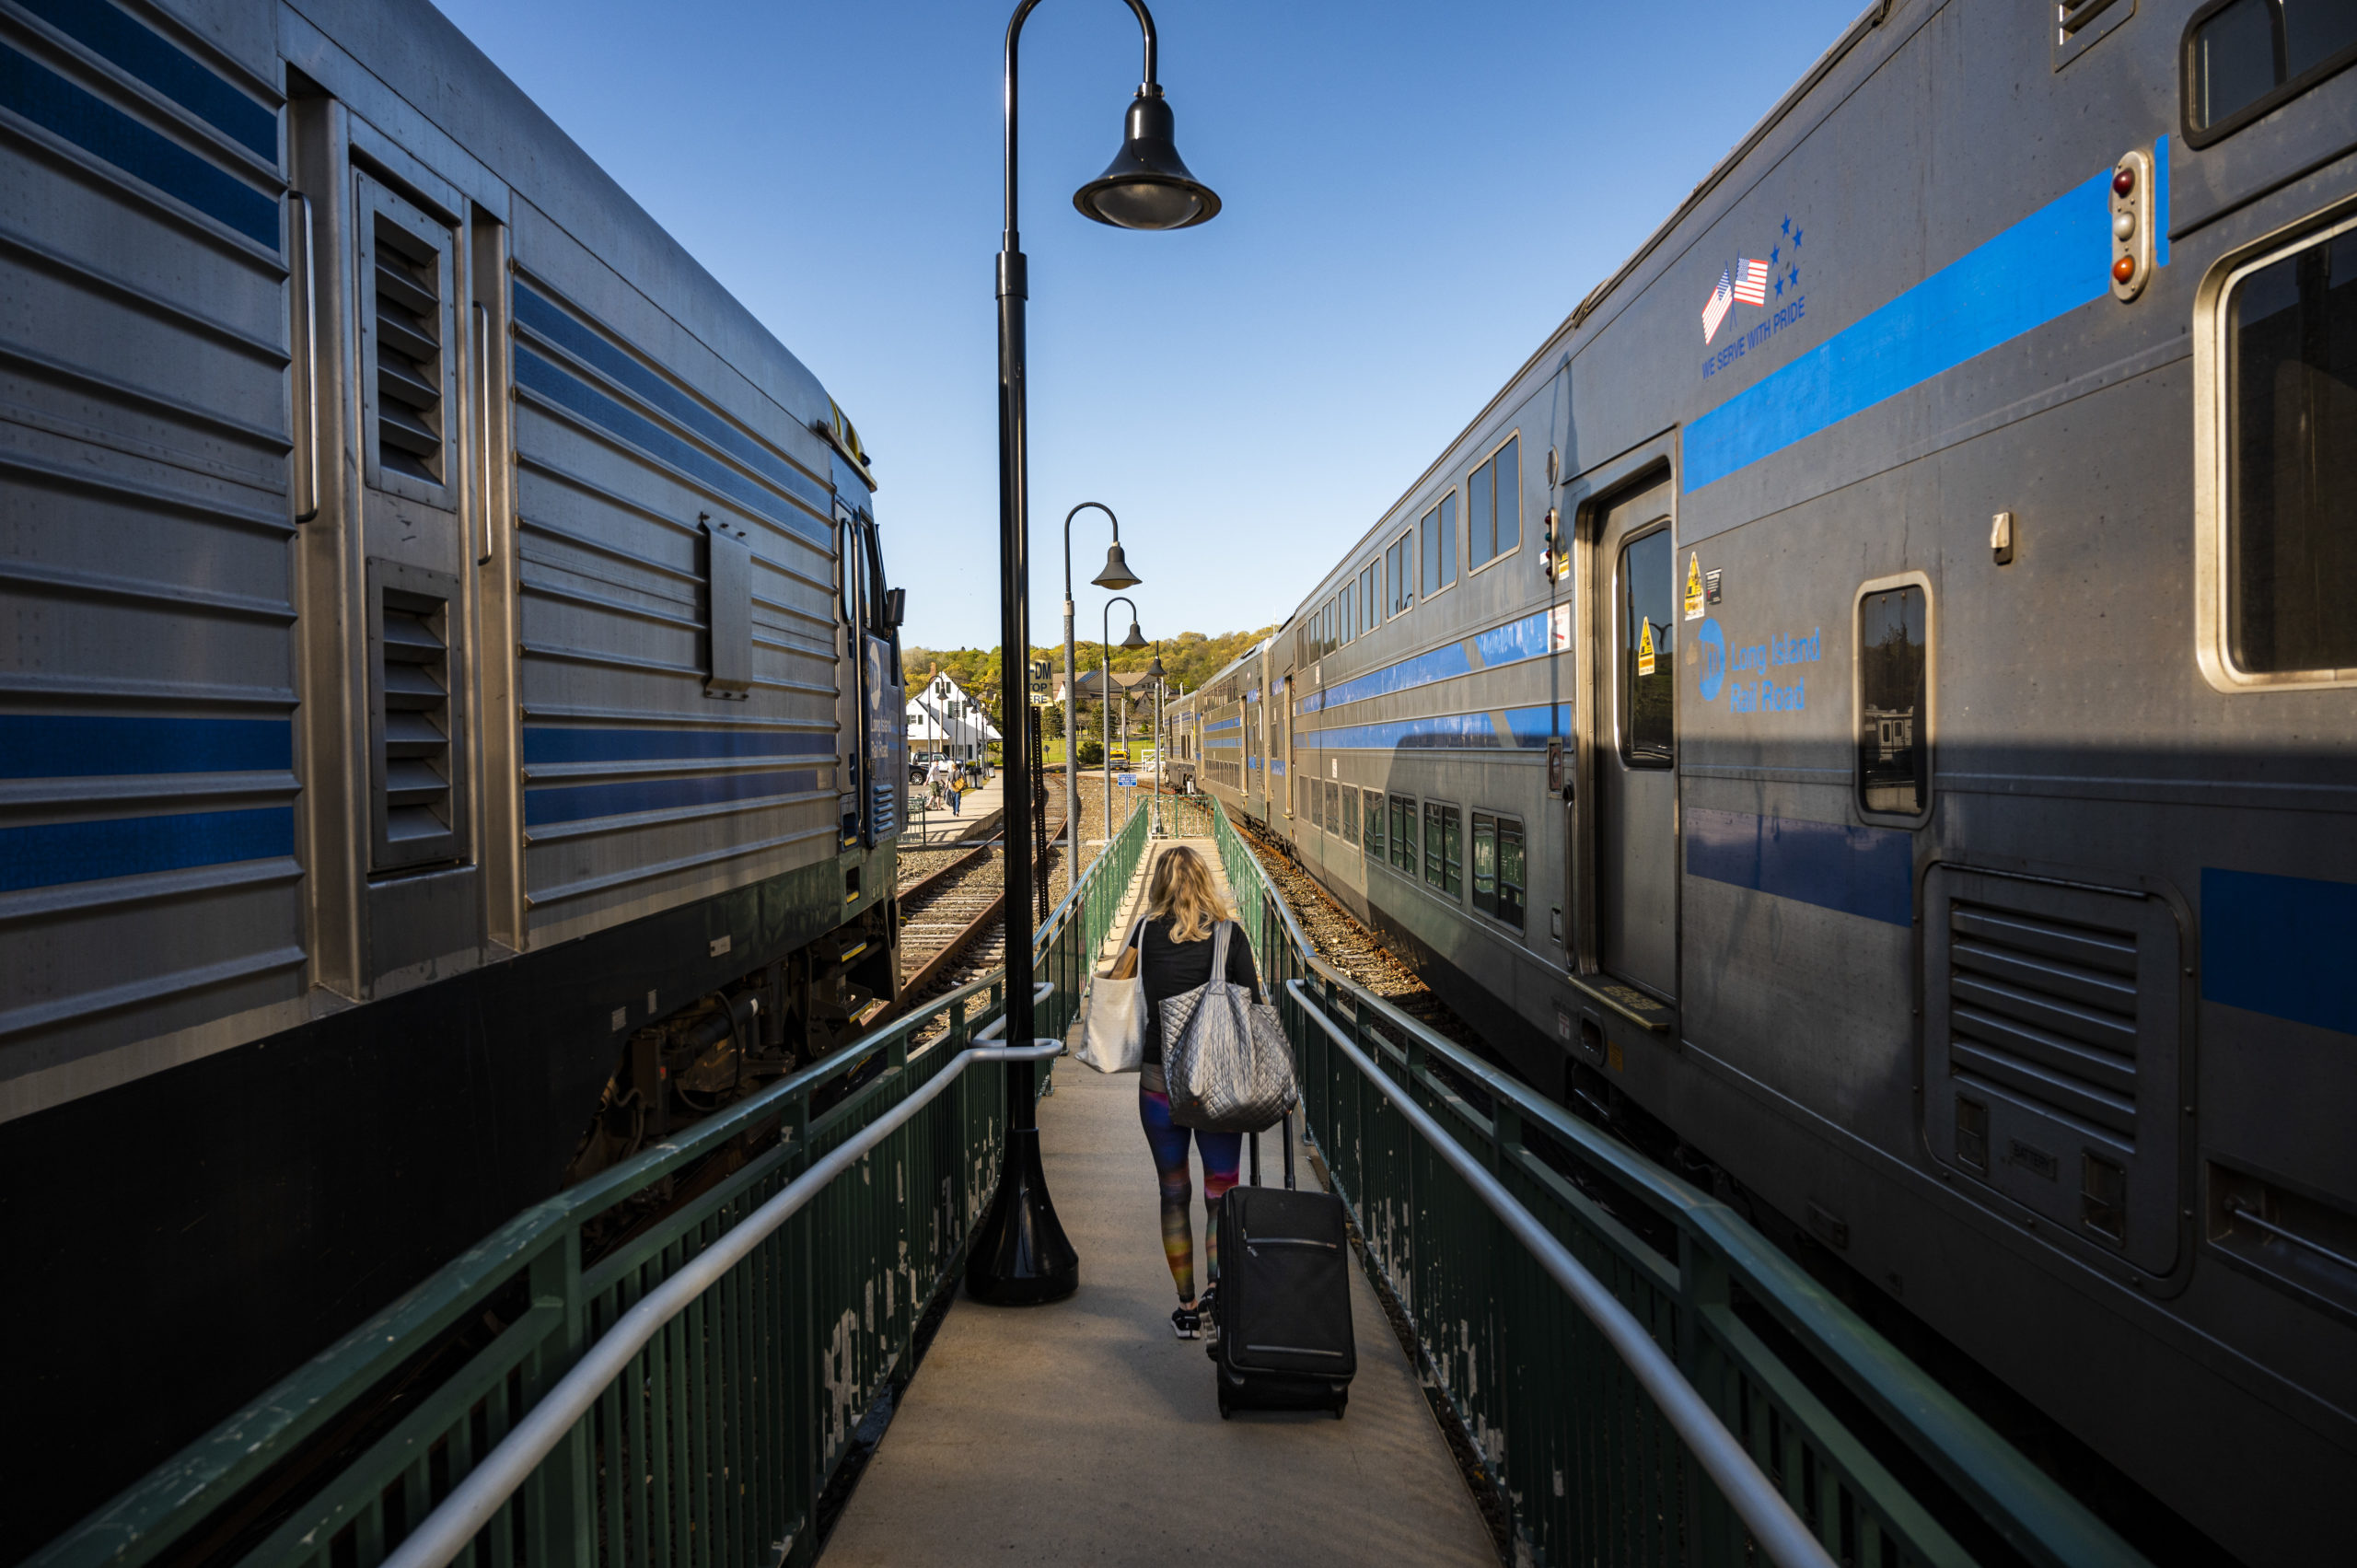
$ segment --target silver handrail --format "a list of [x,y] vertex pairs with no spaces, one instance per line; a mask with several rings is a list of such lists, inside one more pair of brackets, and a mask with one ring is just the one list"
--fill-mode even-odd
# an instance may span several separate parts
[[[476,1536],[660,1330],[832,1181],[946,1088],[968,1066],[980,1062],[1039,1062],[1062,1053],[1062,1040],[1036,1040],[1028,1047],[970,1045],[897,1106],[816,1163],[625,1313],[385,1562],[381,1568],[445,1568]],[[976,1035],[977,1042],[1004,1027],[1004,1016]]]
[[1780,1568],[1833,1568],[1833,1560],[1694,1388],[1625,1306],[1486,1169],[1311,1000],[1307,981],[1287,981],[1295,1001],[1487,1206],[1601,1332],[1704,1469],[1766,1555]]
[[302,192],[289,192],[299,206],[302,232],[299,274],[303,296],[306,424],[301,459],[307,489],[306,505],[298,508],[295,520],[298,526],[315,519],[321,506],[317,289],[318,285],[312,202]]

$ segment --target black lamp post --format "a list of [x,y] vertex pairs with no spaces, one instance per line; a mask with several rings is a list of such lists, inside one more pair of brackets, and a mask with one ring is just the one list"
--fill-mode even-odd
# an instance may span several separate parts
[[1085,501],[1068,512],[1064,527],[1064,592],[1062,620],[1065,688],[1064,703],[1066,802],[1067,808],[1066,863],[1075,875],[1078,865],[1080,812],[1077,791],[1074,609],[1072,586],[1071,533],[1073,521],[1081,510],[1103,511],[1112,525],[1112,540],[1104,568],[1092,583],[1116,592],[1141,583],[1126,563],[1120,540],[1118,517],[1104,504]]
[[[1003,77],[1004,226],[996,273],[999,334],[999,436],[1003,690],[1019,691],[1028,656],[1028,500],[1025,343],[1026,268],[1017,226],[1017,60],[1020,30],[1039,0],[1020,0],[1007,28]],[[1016,1306],[1061,1299],[1077,1288],[1077,1258],[1049,1201],[1039,1145],[1033,1067],[1028,1063],[1007,1064],[1008,1132],[1000,1181],[969,1246],[968,1294],[982,1301]],[[1188,171],[1171,142],[1172,118],[1156,78],[1156,39],[1144,0],[1126,0],[1143,29],[1144,78],[1128,112],[1123,145],[1105,172],[1074,193],[1075,206],[1086,216],[1116,226],[1146,229],[1181,228],[1208,220],[1219,210],[1219,199]],[[1010,845],[1028,845],[1033,835],[1028,744],[1011,703],[1005,726],[1004,840]],[[1007,1041],[1034,1039],[1032,942],[1028,932],[1009,931],[1005,967]],[[1030,856],[1019,851],[1003,855],[1009,921],[1025,918],[1033,904]]]
[[1133,620],[1121,645],[1126,651],[1147,646],[1136,621],[1137,608],[1127,596],[1117,596],[1108,600],[1103,608],[1100,631],[1100,693],[1104,751],[1104,830],[1109,846],[1113,836],[1111,796],[1113,770],[1111,756],[1113,686],[1109,664],[1109,607],[1116,602],[1129,605]]
[[1163,768],[1163,699],[1167,679],[1166,671],[1160,660],[1156,643],[1155,654],[1145,673],[1147,679],[1153,682],[1155,704],[1155,762],[1154,790],[1154,808],[1156,834],[1164,833],[1164,807],[1162,799]]

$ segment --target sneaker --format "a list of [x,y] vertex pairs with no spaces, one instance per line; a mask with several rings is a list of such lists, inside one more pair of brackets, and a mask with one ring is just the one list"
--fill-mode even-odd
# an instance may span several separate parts
[[1200,1337],[1200,1315],[1196,1307],[1182,1305],[1172,1310],[1171,1318],[1175,1337],[1182,1341],[1194,1340]]
[[1202,1323],[1201,1338],[1205,1342],[1206,1354],[1215,1360],[1218,1356],[1219,1326],[1216,1307],[1216,1286],[1204,1290],[1199,1300],[1197,1308]]

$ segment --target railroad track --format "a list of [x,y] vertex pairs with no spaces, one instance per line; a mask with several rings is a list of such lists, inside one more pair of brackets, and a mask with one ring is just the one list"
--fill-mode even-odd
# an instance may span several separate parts
[[[1005,934],[1003,843],[993,840],[965,850],[926,851],[926,861],[907,868],[915,874],[899,888],[900,910],[900,948],[902,977],[900,999],[873,1016],[869,1025],[882,1025],[926,998],[988,972],[1004,960]],[[1062,828],[1061,815],[1050,820],[1051,840]]]

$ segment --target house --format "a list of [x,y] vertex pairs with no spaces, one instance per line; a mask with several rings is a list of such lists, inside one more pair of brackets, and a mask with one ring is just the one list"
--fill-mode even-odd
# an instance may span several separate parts
[[956,761],[984,759],[988,743],[1003,738],[1000,730],[990,722],[982,704],[936,668],[906,703],[905,736],[911,761],[945,756]]

